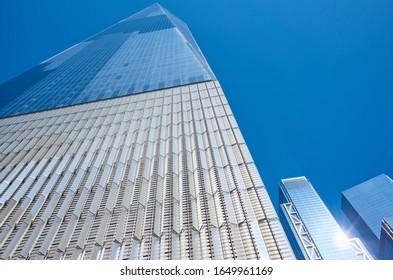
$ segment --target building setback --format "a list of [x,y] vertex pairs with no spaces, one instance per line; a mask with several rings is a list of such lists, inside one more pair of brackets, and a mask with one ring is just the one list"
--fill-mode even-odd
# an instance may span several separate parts
[[319,196],[309,180],[305,177],[297,177],[295,178],[283,179],[279,187],[279,213],[281,221],[297,259],[306,260],[347,260],[370,259],[370,256],[358,239],[348,239],[343,232]]
[[0,86],[0,95],[3,105],[0,109],[0,259],[292,259],[293,254],[271,202],[220,85],[186,25],[157,3],[70,48]]

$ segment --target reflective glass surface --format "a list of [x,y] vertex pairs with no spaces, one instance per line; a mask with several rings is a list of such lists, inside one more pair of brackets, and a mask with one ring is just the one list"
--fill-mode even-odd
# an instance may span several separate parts
[[393,206],[393,183],[391,179],[384,174],[380,175],[354,187],[343,192],[343,196],[345,197],[362,219],[372,231],[376,237],[380,237],[381,219],[384,217],[388,217],[393,215],[392,204]]
[[[353,252],[349,243],[339,226],[309,181],[304,177],[282,180],[280,195],[281,202],[288,202],[294,205],[305,226],[310,234],[315,244],[323,259],[337,260],[344,259],[359,259],[354,252]],[[287,235],[292,235],[297,233],[293,232],[287,232]],[[295,238],[288,238],[291,240],[295,240]],[[282,193],[286,191],[286,195]]]
[[393,260],[393,217],[387,217],[389,218],[384,218],[382,221],[380,244],[379,250],[379,254],[381,259],[389,260]]
[[160,5],[155,4],[47,60],[30,70],[14,78],[0,86],[0,97],[3,101],[3,106],[0,110],[0,117],[10,116],[111,98],[135,93],[216,79],[186,25],[165,10]]
[[360,234],[364,242],[368,245],[375,255],[378,255],[379,245],[379,241],[381,233],[381,224],[382,218],[387,218],[393,215],[393,182],[385,173],[380,175],[351,188],[342,193],[342,207],[343,211]]

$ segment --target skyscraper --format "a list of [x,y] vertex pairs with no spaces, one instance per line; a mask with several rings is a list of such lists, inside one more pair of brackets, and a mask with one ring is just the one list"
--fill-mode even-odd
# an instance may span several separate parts
[[295,178],[283,179],[279,187],[279,200],[280,206],[279,211],[280,219],[290,242],[297,259],[314,260],[344,260],[369,259],[370,257],[359,240],[355,239],[350,240],[346,237],[310,182],[306,177],[297,177]]
[[185,24],[157,3],[79,43],[0,86],[0,96],[4,102],[0,110],[0,259],[291,259],[293,255],[266,190],[219,84],[193,37]]
[[[391,217],[393,217],[393,181],[386,174],[382,174],[342,192],[342,209],[346,216],[357,231],[363,241],[378,258],[384,259],[389,256],[392,258],[393,252],[393,247],[388,245],[393,243],[391,231]],[[382,245],[382,234],[384,237],[384,241]]]

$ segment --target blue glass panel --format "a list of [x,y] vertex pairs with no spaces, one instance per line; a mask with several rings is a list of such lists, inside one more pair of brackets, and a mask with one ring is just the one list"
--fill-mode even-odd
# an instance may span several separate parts
[[[185,24],[176,18],[176,24],[158,4],[152,6],[122,21],[53,57],[29,71],[0,86],[0,97],[7,102],[0,109],[0,117],[4,117],[89,102],[131,94],[215,79],[215,77],[191,35]],[[179,29],[175,28],[175,24],[182,25]],[[187,34],[181,34],[180,29]]]
[[380,175],[351,188],[342,193],[342,209],[343,211],[361,236],[363,240],[373,252],[376,255],[378,255],[380,237],[381,233],[381,224],[382,218],[392,216],[393,212],[392,208],[393,202],[393,182],[385,173]]
[[[300,177],[286,180],[283,180],[280,200],[292,203],[295,207],[305,226],[306,227],[323,259],[337,260],[344,259],[359,259],[359,258],[352,249],[349,243],[345,239],[343,233],[335,220],[315,190],[309,181],[304,177]],[[294,230],[287,232],[288,235],[295,235]],[[295,237],[290,237],[289,240],[295,240]]]
[[123,21],[88,39],[89,40],[96,40],[106,35],[114,34],[119,33],[130,33],[134,32],[143,33],[147,33],[167,29],[175,27],[169,20],[166,15],[160,15],[158,16],[150,17],[133,20],[129,20]]
[[393,204],[393,183],[391,179],[384,174],[383,174],[376,177],[354,187],[343,192],[343,194],[355,210],[366,223],[378,239],[380,235],[381,219],[393,214],[392,206]]

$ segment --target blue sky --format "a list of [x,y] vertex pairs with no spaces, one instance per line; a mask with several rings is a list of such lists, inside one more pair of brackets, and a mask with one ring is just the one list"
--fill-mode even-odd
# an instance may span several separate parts
[[[393,177],[393,16],[393,2],[386,0],[301,0],[252,0],[240,1],[216,0],[182,1],[166,0],[159,3],[187,23],[209,63],[221,84],[273,201],[277,205],[277,188],[279,179],[303,175],[308,177],[335,217],[341,219],[340,202],[340,192],[384,172]],[[0,1],[0,83],[5,81],[63,50],[132,14],[150,5],[155,1],[100,0],[36,1]]]

